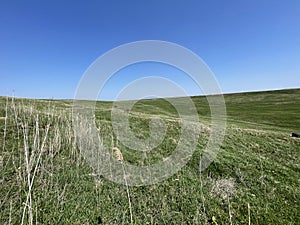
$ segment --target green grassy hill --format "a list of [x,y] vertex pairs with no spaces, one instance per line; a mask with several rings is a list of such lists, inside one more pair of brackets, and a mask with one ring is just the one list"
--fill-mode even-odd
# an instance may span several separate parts
[[[96,174],[83,158],[78,147],[80,142],[74,134],[72,126],[72,100],[40,100],[0,98],[0,224],[185,224],[299,224],[300,200],[300,138],[289,137],[292,132],[300,132],[300,88],[276,91],[231,94],[225,95],[227,111],[227,129],[224,141],[215,161],[204,171],[200,174],[199,169],[199,160],[206,145],[210,130],[210,111],[205,97],[192,97],[198,111],[202,130],[196,150],[191,159],[183,169],[163,182],[148,186],[129,187],[113,183]],[[178,142],[180,124],[176,110],[166,100],[160,99],[138,101],[130,113],[130,126],[138,138],[145,138],[149,136],[149,121],[154,116],[159,116],[167,126],[166,136],[160,146],[145,154],[131,150],[118,141],[112,131],[110,120],[112,102],[96,102],[96,122],[102,142],[107,148],[118,147],[121,151],[125,162],[135,165],[149,165],[162,160],[173,152]]]

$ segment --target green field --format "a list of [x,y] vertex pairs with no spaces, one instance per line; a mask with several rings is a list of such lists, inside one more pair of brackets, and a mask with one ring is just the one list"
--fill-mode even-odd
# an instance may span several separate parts
[[[114,183],[99,175],[86,163],[78,147],[80,143],[74,132],[72,125],[72,100],[49,100],[15,99],[0,96],[0,224],[177,224],[285,224],[299,224],[300,209],[300,138],[290,138],[292,132],[300,133],[300,88],[276,91],[231,94],[225,95],[227,111],[227,128],[224,141],[214,162],[203,172],[199,173],[199,160],[208,140],[210,129],[210,111],[205,97],[192,97],[199,114],[201,132],[196,150],[188,163],[178,173],[159,183],[148,186],[127,186]],[[166,100],[160,99],[138,101],[130,113],[130,127],[139,139],[149,137],[149,121],[153,116],[160,117],[167,126],[166,136],[161,144],[150,152],[144,153],[131,150],[118,141],[112,130],[110,119],[111,102],[96,102],[96,122],[103,145],[110,149],[117,146],[121,151],[125,163],[144,166],[160,161],[172,153],[178,142],[180,134],[180,122],[176,111]]]

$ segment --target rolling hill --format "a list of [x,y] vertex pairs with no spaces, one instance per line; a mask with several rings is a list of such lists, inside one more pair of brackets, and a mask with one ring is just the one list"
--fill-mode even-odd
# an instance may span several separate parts
[[[7,224],[225,224],[298,224],[300,208],[300,158],[300,138],[294,138],[290,136],[292,132],[300,133],[300,88],[274,91],[241,93],[224,95],[227,113],[227,130],[218,154],[213,163],[205,170],[199,173],[199,161],[210,134],[210,108],[204,95],[191,97],[198,111],[201,130],[196,149],[188,163],[177,173],[162,182],[146,186],[127,186],[111,182],[91,168],[84,158],[79,147],[81,142],[74,133],[72,122],[72,100],[21,99],[6,97],[0,97],[0,208],[0,224]],[[163,160],[174,152],[180,138],[180,119],[175,109],[166,99],[149,99],[136,102],[130,113],[129,123],[133,133],[141,140],[151,135],[149,131],[151,118],[160,118],[166,125],[166,132],[162,143],[154,149],[146,153],[133,150],[121,143],[114,134],[111,122],[111,110],[113,102],[96,102],[95,119],[102,145],[109,149],[116,147],[120,150],[124,163],[140,166],[148,166]],[[178,101],[187,101],[184,97]]]

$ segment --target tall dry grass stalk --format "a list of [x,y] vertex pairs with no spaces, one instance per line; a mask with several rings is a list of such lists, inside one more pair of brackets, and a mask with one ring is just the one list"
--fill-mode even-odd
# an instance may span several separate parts
[[[70,110],[61,110],[49,101],[48,107],[44,107],[44,103],[40,103],[37,99],[36,101],[15,99],[6,97],[5,112],[2,141],[3,145],[1,149],[2,151],[0,157],[3,169],[14,168],[14,176],[10,178],[14,185],[10,188],[15,188],[18,183],[18,189],[14,190],[14,195],[7,193],[0,205],[6,205],[8,208],[5,221],[9,224],[35,224],[39,221],[40,210],[38,206],[41,202],[38,196],[42,193],[46,194],[49,189],[55,190],[57,183],[53,179],[55,173],[54,158],[63,151],[69,152],[71,160],[79,161],[80,155],[78,151],[77,144],[72,125],[72,116]],[[64,190],[56,193],[58,201],[63,201],[66,189],[65,185]]]
[[2,149],[4,153],[5,149],[6,137],[7,123],[7,118],[8,104],[8,97],[6,97],[6,101],[5,112],[5,119],[4,117],[5,122],[4,129],[3,144],[3,149]]
[[250,204],[248,202],[248,225],[251,225],[250,212]]
[[[202,173],[201,169],[199,169],[200,173],[199,177],[200,183],[200,191],[202,202],[203,212],[203,216],[205,220],[205,223],[207,223],[206,209],[205,204],[205,198],[203,192],[203,186]],[[200,163],[199,168],[202,168],[202,164],[201,166],[202,161],[200,159]]]
[[[134,224],[133,218],[132,207],[131,199],[130,195],[129,186],[127,180],[126,172],[124,167],[123,162],[124,161],[122,153],[118,147],[113,147],[112,150],[113,150],[113,154],[116,159],[122,163],[123,175],[125,182],[127,195],[128,201],[128,203],[130,215],[131,224]],[[112,138],[113,140],[113,137]]]
[[227,196],[228,208],[229,219],[230,225],[232,225],[232,218],[231,207],[229,199],[229,196]]
[[38,143],[40,138],[39,129],[38,114],[36,117],[36,121],[34,139],[31,153],[29,152],[28,133],[28,124],[22,124],[24,139],[24,155],[26,168],[27,180],[28,190],[27,194],[26,201],[24,204],[24,206],[21,224],[23,225],[26,211],[27,208],[28,212],[29,220],[29,224],[33,224],[33,215],[32,206],[33,208],[32,191],[33,185],[37,170],[38,169],[41,157],[44,152],[44,148],[48,137],[49,127],[50,129],[50,124],[47,124],[46,127],[45,133],[40,147]]

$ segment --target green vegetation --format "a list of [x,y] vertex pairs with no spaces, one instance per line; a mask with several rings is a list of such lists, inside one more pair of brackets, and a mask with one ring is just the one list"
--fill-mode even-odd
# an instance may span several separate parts
[[[210,110],[205,97],[192,97],[198,109],[201,125],[201,133],[196,150],[191,159],[183,169],[163,182],[148,186],[129,187],[113,183],[98,175],[84,160],[78,147],[79,143],[72,128],[72,100],[39,100],[0,98],[0,224],[184,224],[299,224],[300,200],[300,185],[299,181],[300,169],[300,139],[290,137],[291,132],[300,132],[300,89],[292,89],[278,91],[249,93],[231,94],[225,96],[228,118],[226,135],[217,158],[208,168],[200,174],[199,169],[199,160],[209,135]],[[149,122],[151,117],[158,116],[164,120],[167,126],[166,138],[159,146],[148,153],[134,151],[121,144],[113,134],[110,119],[111,102],[96,102],[96,122],[103,144],[109,148],[118,147],[121,151],[125,162],[137,165],[149,165],[161,160],[171,154],[180,138],[180,123],[175,109],[164,99],[154,100],[142,100],[135,104],[130,114],[130,127],[139,138],[149,137]]]

